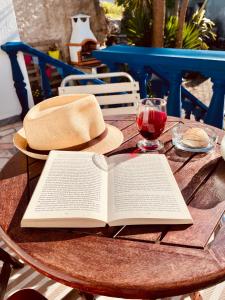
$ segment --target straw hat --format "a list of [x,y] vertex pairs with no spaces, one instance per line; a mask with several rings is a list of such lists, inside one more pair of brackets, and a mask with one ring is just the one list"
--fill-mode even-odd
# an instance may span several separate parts
[[105,123],[103,117],[100,107],[94,95],[86,94],[77,94],[73,95],[63,95],[48,99],[31,108],[25,117],[23,123],[23,128],[18,131],[14,136],[13,141],[16,147],[25,154],[31,157],[46,160],[50,150],[55,150],[92,151],[101,154],[109,152],[120,146],[123,140],[123,136],[121,131],[115,127]]

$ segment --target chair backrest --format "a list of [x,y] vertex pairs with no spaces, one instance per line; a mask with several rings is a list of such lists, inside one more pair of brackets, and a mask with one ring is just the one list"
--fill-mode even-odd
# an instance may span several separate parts
[[[130,75],[124,72],[116,72],[114,73],[91,74],[79,75],[70,75],[64,78],[58,90],[59,91],[59,95],[66,94],[81,93],[79,94],[87,93],[95,95],[102,109],[103,115],[133,114],[136,113],[137,105],[139,99],[140,101],[139,88],[139,83],[135,81]],[[121,82],[111,83],[97,84],[77,85],[73,86],[67,84],[72,81],[84,80],[89,81],[93,79],[114,78],[116,77],[124,77],[128,79],[128,82]]]

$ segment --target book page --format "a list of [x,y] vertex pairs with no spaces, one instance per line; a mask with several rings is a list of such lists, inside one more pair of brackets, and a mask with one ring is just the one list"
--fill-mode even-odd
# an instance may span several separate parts
[[[139,219],[136,223],[134,220],[131,224],[161,223],[180,223],[179,220],[188,219],[190,224],[191,218],[183,198],[165,156],[160,154],[123,154],[121,155],[117,155],[108,159],[109,169],[109,185],[108,183],[109,197],[108,203],[109,209],[109,223],[115,220],[128,219]],[[150,221],[145,222],[144,220],[140,223],[140,219],[153,219]],[[126,225],[126,221],[120,224]],[[174,222],[176,218],[178,221]]]
[[[75,218],[79,221],[79,219],[98,219],[106,222],[107,210],[107,172],[99,166],[102,162],[104,164],[105,159],[103,155],[98,155],[93,153],[83,152],[51,151],[48,159],[23,219],[22,224],[23,225],[25,219],[32,219],[33,221],[48,220],[54,220],[61,219],[69,220]],[[94,159],[92,157],[98,156],[97,162],[96,164]]]

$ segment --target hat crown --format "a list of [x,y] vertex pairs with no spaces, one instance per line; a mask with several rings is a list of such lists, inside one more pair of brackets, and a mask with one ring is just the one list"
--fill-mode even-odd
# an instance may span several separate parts
[[43,101],[31,108],[25,117],[23,123],[27,141],[30,147],[37,150],[45,150],[62,149],[80,145],[88,142],[102,134],[105,130],[105,124],[100,107],[94,95],[86,94],[78,94],[74,95],[63,95],[54,97]]

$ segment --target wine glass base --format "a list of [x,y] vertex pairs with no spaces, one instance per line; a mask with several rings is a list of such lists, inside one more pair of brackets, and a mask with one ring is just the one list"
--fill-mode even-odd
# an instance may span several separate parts
[[137,147],[143,152],[148,152],[157,151],[161,150],[164,146],[164,145],[161,141],[157,140],[151,140],[153,141],[147,140],[141,140],[137,143]]

